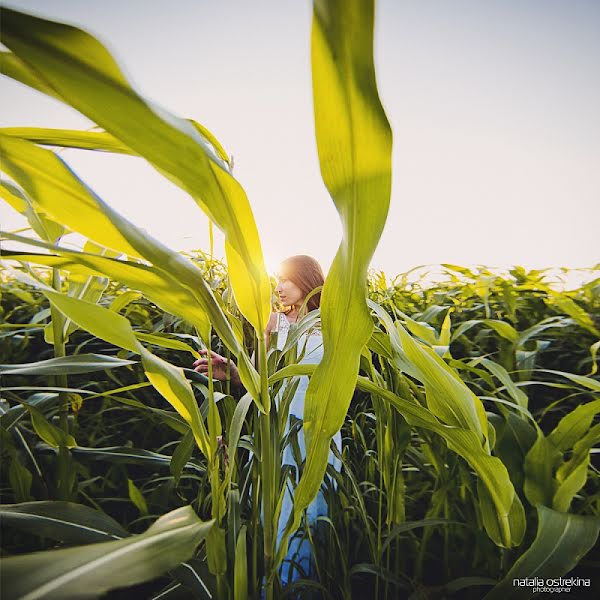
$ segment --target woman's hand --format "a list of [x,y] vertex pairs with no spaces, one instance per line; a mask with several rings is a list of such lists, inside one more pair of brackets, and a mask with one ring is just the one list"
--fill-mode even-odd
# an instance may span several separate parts
[[[212,368],[212,378],[225,382],[228,378],[228,369],[229,371],[229,378],[233,384],[237,385],[241,384],[238,370],[234,362],[212,351],[211,350]],[[208,358],[200,358],[193,363],[194,370],[204,375],[208,375]],[[208,351],[205,349],[199,351],[201,355],[206,356]]]

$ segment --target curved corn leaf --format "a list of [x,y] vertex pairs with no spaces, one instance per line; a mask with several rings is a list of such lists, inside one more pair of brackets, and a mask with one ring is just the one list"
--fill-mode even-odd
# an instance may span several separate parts
[[120,524],[107,514],[83,505],[70,502],[58,501],[42,501],[8,505],[0,505],[0,517],[3,524],[44,537],[63,542],[83,544],[124,538],[130,535]]
[[580,439],[574,445],[570,458],[559,466],[556,472],[556,487],[552,501],[552,508],[565,512],[569,510],[572,501],[576,493],[583,488],[587,480],[588,472],[588,467],[590,463],[590,450],[600,443],[600,423],[593,427]]
[[[116,446],[112,447],[92,448],[77,446],[72,449],[73,454],[85,456],[93,460],[101,460],[118,464],[132,464],[154,468],[169,468],[172,462],[173,457],[144,449]],[[181,465],[182,470],[185,467],[200,474],[204,473],[205,469],[192,461],[186,460],[185,464]]]
[[[64,129],[29,127],[0,128],[0,133],[28,140],[37,144],[69,148],[93,150],[134,155],[137,154],[112,135],[104,131],[87,131]],[[213,147],[219,157],[230,166],[231,160],[224,149],[212,133],[202,125],[192,120],[188,120]]]
[[566,372],[547,369],[538,369],[539,372],[554,374],[559,375],[568,379],[581,386],[596,392],[600,392],[600,381],[588,376],[583,376]]
[[483,358],[477,362],[481,364],[491,372],[496,377],[500,380],[513,400],[520,406],[525,409],[528,408],[528,397],[522,389],[516,385],[505,368],[492,360]]
[[581,327],[600,337],[600,331],[596,327],[590,315],[573,300],[563,293],[559,293],[554,290],[547,288],[548,292],[548,296],[546,302],[554,307],[559,311],[568,315]]
[[49,422],[41,411],[34,405],[22,400],[16,399],[27,411],[30,416],[32,425],[37,435],[45,442],[49,445],[55,448],[65,447],[72,448],[77,445],[76,440],[69,434],[60,428]]
[[574,447],[575,443],[581,439],[590,427],[594,418],[600,411],[600,399],[598,399],[578,406],[562,418],[551,433],[549,434],[548,439],[555,447],[564,452]]
[[[504,600],[508,598],[516,600],[524,600],[532,596],[532,587],[514,585],[514,579],[557,578],[568,573],[595,544],[600,530],[600,517],[575,515],[558,512],[540,504],[537,508],[538,516],[538,529],[536,537],[531,546],[514,564],[502,581],[485,596],[483,600]],[[590,589],[580,588],[584,593]]]
[[32,88],[58,100],[64,103],[64,99],[45,82],[40,78],[39,74],[11,52],[0,51],[0,73],[24,84]]
[[[538,429],[536,441],[525,456],[524,465],[525,478],[524,491],[527,498],[532,505],[551,506],[554,510],[567,511],[575,495],[586,483],[590,458],[590,451],[600,440],[600,424],[591,427],[594,418],[600,411],[600,399],[579,406],[563,417],[547,437]],[[571,452],[568,460],[564,460],[564,453]]]
[[139,332],[135,332],[135,336],[139,340],[149,344],[161,347],[188,352],[192,354],[196,359],[200,358],[200,354],[185,342],[162,335],[158,334],[147,334]]
[[3,563],[2,592],[14,600],[36,600],[41,599],[80,600],[99,597],[107,591],[119,587],[131,586],[145,581],[152,580],[190,558],[198,545],[207,535],[214,521],[202,522],[188,505],[175,510],[159,518],[145,533],[128,537],[124,539],[6,558]]
[[45,375],[85,373],[104,370],[132,364],[136,361],[125,360],[110,356],[95,354],[81,354],[71,356],[49,359],[30,363],[12,364],[8,364],[0,365],[0,375]]
[[420,374],[419,378],[425,386],[427,404],[430,410],[445,423],[463,428],[474,432],[489,451],[487,418],[481,400],[475,395],[449,366],[431,349],[416,342],[398,322],[396,324],[404,351],[407,357],[418,370]]
[[524,467],[525,480],[523,488],[526,498],[533,506],[540,505],[551,506],[553,497],[556,490],[556,483],[554,479],[554,471],[563,454],[544,436],[542,431],[538,429],[536,440],[525,456]]
[[88,131],[27,127],[13,127],[9,128],[0,128],[0,133],[6,136],[18,138],[42,145],[81,149],[91,150],[133,155],[138,155],[108,132],[100,131]]
[[10,206],[26,218],[34,232],[43,239],[53,243],[60,238],[65,232],[64,226],[48,218],[44,212],[34,209],[31,202],[22,191],[8,181],[0,181],[0,198],[4,199]]
[[317,145],[322,177],[342,220],[343,238],[323,288],[321,304],[324,354],[308,386],[304,411],[304,431],[307,448],[304,472],[294,494],[294,512],[277,553],[276,563],[280,564],[287,551],[287,536],[299,526],[302,513],[318,492],[327,464],[330,442],[343,423],[354,390],[362,348],[371,336],[373,327],[366,301],[367,269],[385,224],[390,202],[392,133],[378,96],[373,59],[374,2],[359,0],[315,0],[313,9],[312,50],[313,95]]
[[144,246],[147,246],[141,232],[131,223],[120,216],[89,189],[70,169],[64,161],[53,152],[38,147],[30,142],[0,134],[0,148],[3,157],[2,169],[21,186],[37,207],[71,229],[104,246],[137,258],[144,258]]
[[228,166],[215,149],[211,140],[206,138],[202,127],[179,118],[146,101],[134,91],[107,50],[94,38],[82,30],[7,9],[2,9],[3,43],[32,69],[41,73],[47,87],[138,154],[190,194],[209,217],[225,234],[229,274],[239,309],[262,336],[270,314],[270,282],[264,266],[262,251],[254,218],[244,190],[228,171]]

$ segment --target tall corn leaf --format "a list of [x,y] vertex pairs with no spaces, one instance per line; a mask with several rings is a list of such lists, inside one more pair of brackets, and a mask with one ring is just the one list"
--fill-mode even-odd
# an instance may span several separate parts
[[244,190],[231,175],[225,162],[202,127],[175,116],[145,100],[134,91],[107,50],[94,38],[82,30],[8,9],[2,9],[3,42],[29,69],[40,73],[46,87],[114,136],[122,143],[147,160],[162,173],[189,193],[208,216],[225,233],[225,245],[232,287],[240,310],[262,336],[270,313],[270,282],[264,266],[262,251],[254,218]]
[[293,522],[289,523],[277,556],[277,563],[281,562],[287,550],[287,535],[298,527],[303,511],[317,494],[327,465],[330,441],[343,423],[357,378],[361,351],[370,338],[373,327],[366,301],[367,269],[385,224],[390,202],[392,133],[378,96],[373,59],[374,2],[361,0],[315,0],[313,12],[312,45],[313,95],[317,145],[322,177],[342,220],[343,238],[333,262],[322,292],[321,313],[323,327],[324,355],[308,386],[304,415],[304,426],[307,451],[305,470],[294,495]]
[[190,558],[198,544],[205,538],[213,523],[200,521],[191,507],[187,506],[175,510],[159,518],[145,533],[120,540],[104,542],[69,548],[29,554],[3,559],[2,591],[7,597],[16,600],[58,599],[65,600],[71,599],[76,600],[99,597],[107,591],[119,587],[131,586],[145,581],[152,580]]

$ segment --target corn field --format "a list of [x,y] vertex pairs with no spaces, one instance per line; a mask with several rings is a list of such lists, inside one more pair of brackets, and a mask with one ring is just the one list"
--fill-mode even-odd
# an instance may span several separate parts
[[[391,278],[368,269],[386,221],[390,201],[392,133],[378,94],[373,59],[374,4],[368,1],[314,0],[311,46],[315,132],[322,177],[341,219],[343,237],[322,291],[321,307],[293,325],[283,351],[266,346],[264,331],[274,303],[274,282],[266,271],[250,200],[233,174],[230,156],[205,125],[167,113],[134,90],[112,56],[97,39],[77,28],[2,8],[2,74],[74,107],[98,126],[90,131],[14,127],[0,130],[2,179],[0,197],[29,221],[29,231],[2,232],[1,335],[2,532],[2,591],[4,599],[81,598],[327,598],[495,599],[533,597],[533,587],[515,585],[515,579],[575,577],[571,597],[593,597],[593,571],[599,566],[600,494],[598,463],[600,396],[597,355],[600,345],[600,276],[597,267],[587,272],[587,282],[566,291],[549,272],[515,267],[508,271],[443,264],[435,282],[414,271]],[[226,263],[205,252],[178,253],[157,241],[102,200],[68,165],[69,147],[141,157],[187,194],[225,236]],[[310,376],[303,422],[307,453],[293,494],[294,507],[280,543],[276,535],[282,498],[292,479],[280,459],[285,447],[297,445],[298,427],[284,435],[285,403],[301,376]],[[296,530],[310,539],[317,575],[282,587],[278,571]],[[239,399],[225,382],[197,374],[190,366],[207,347],[235,361],[246,393]],[[321,319],[325,355],[318,365],[299,364],[295,341]],[[321,488],[330,510],[314,531],[306,526],[305,511]],[[342,429],[341,472],[327,466],[331,439]],[[64,242],[73,231],[87,239],[80,251]]]

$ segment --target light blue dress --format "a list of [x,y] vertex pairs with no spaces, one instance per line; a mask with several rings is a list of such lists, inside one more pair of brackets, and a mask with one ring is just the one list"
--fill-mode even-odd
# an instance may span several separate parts
[[[283,585],[312,574],[312,555],[308,538],[297,532],[290,538],[288,552],[282,564],[280,575]],[[308,333],[302,334],[298,341],[297,353],[300,358],[297,364],[319,364],[323,356],[323,342],[320,328],[311,328]],[[310,378],[301,376],[297,387],[289,407],[289,415],[283,435],[288,433],[293,417],[302,420],[304,411],[306,392]],[[293,506],[293,500],[290,482],[288,481],[286,493],[284,497],[278,526],[277,543],[279,544]],[[321,490],[307,509],[308,524],[314,525],[318,517],[327,515],[327,505],[323,494]],[[277,348],[283,351],[291,325],[283,313],[278,313],[276,328],[277,334]],[[292,451],[292,447],[289,443],[283,450],[282,464],[297,467]],[[305,459],[306,451],[302,426],[297,436],[301,459]],[[341,470],[341,461],[330,451],[328,462],[337,470]],[[341,432],[338,431],[332,440],[341,454]],[[283,389],[275,399],[278,406],[284,391]],[[298,480],[296,467],[295,471],[297,484]]]

